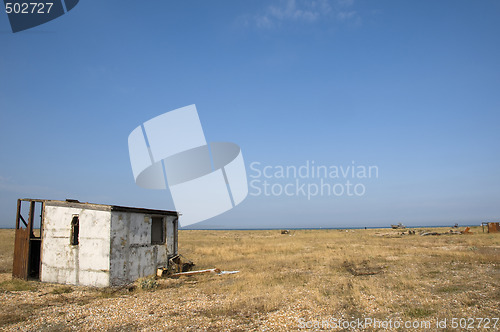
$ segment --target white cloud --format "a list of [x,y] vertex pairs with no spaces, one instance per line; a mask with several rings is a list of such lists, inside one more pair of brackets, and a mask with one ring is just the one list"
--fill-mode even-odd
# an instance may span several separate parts
[[326,17],[333,17],[341,21],[349,20],[356,16],[356,12],[349,9],[353,4],[353,0],[315,0],[311,1],[303,0],[279,0],[277,4],[271,5],[264,9],[262,13],[255,16],[255,24],[260,28],[269,28],[287,21],[292,22],[306,22],[310,23]]
[[352,19],[354,16],[355,18],[356,12],[354,11],[341,11],[337,13],[337,18],[342,21]]
[[344,6],[352,6],[354,4],[354,0],[338,0],[335,2],[339,5]]

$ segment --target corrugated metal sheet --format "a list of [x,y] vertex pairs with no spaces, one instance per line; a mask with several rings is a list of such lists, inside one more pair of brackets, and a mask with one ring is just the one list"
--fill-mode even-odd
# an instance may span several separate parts
[[28,272],[29,250],[29,230],[25,228],[16,228],[15,241],[14,257],[13,266],[13,276],[19,278],[27,280],[28,276]]

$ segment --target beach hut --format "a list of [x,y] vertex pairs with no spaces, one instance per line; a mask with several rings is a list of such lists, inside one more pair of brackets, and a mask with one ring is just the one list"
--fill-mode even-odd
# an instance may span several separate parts
[[170,258],[177,255],[178,212],[111,205],[84,203],[74,200],[65,201],[33,199],[18,199],[17,208],[13,276],[22,279],[36,279],[45,282],[102,287],[124,285],[139,278],[155,274],[158,268],[166,268]]

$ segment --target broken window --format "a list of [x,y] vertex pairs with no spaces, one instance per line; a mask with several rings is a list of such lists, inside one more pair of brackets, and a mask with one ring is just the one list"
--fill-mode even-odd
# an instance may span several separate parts
[[152,217],[151,230],[151,244],[165,244],[164,223],[164,218],[162,217]]
[[71,223],[71,245],[79,245],[79,217],[78,215],[74,215],[72,220]]

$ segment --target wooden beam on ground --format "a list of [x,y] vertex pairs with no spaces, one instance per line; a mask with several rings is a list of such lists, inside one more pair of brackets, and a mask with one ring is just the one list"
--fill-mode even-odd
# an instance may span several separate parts
[[193,275],[211,273],[217,273],[217,274],[221,272],[221,270],[217,268],[215,268],[213,269],[202,270],[194,271],[182,272],[173,274],[168,277],[172,277],[189,276]]

